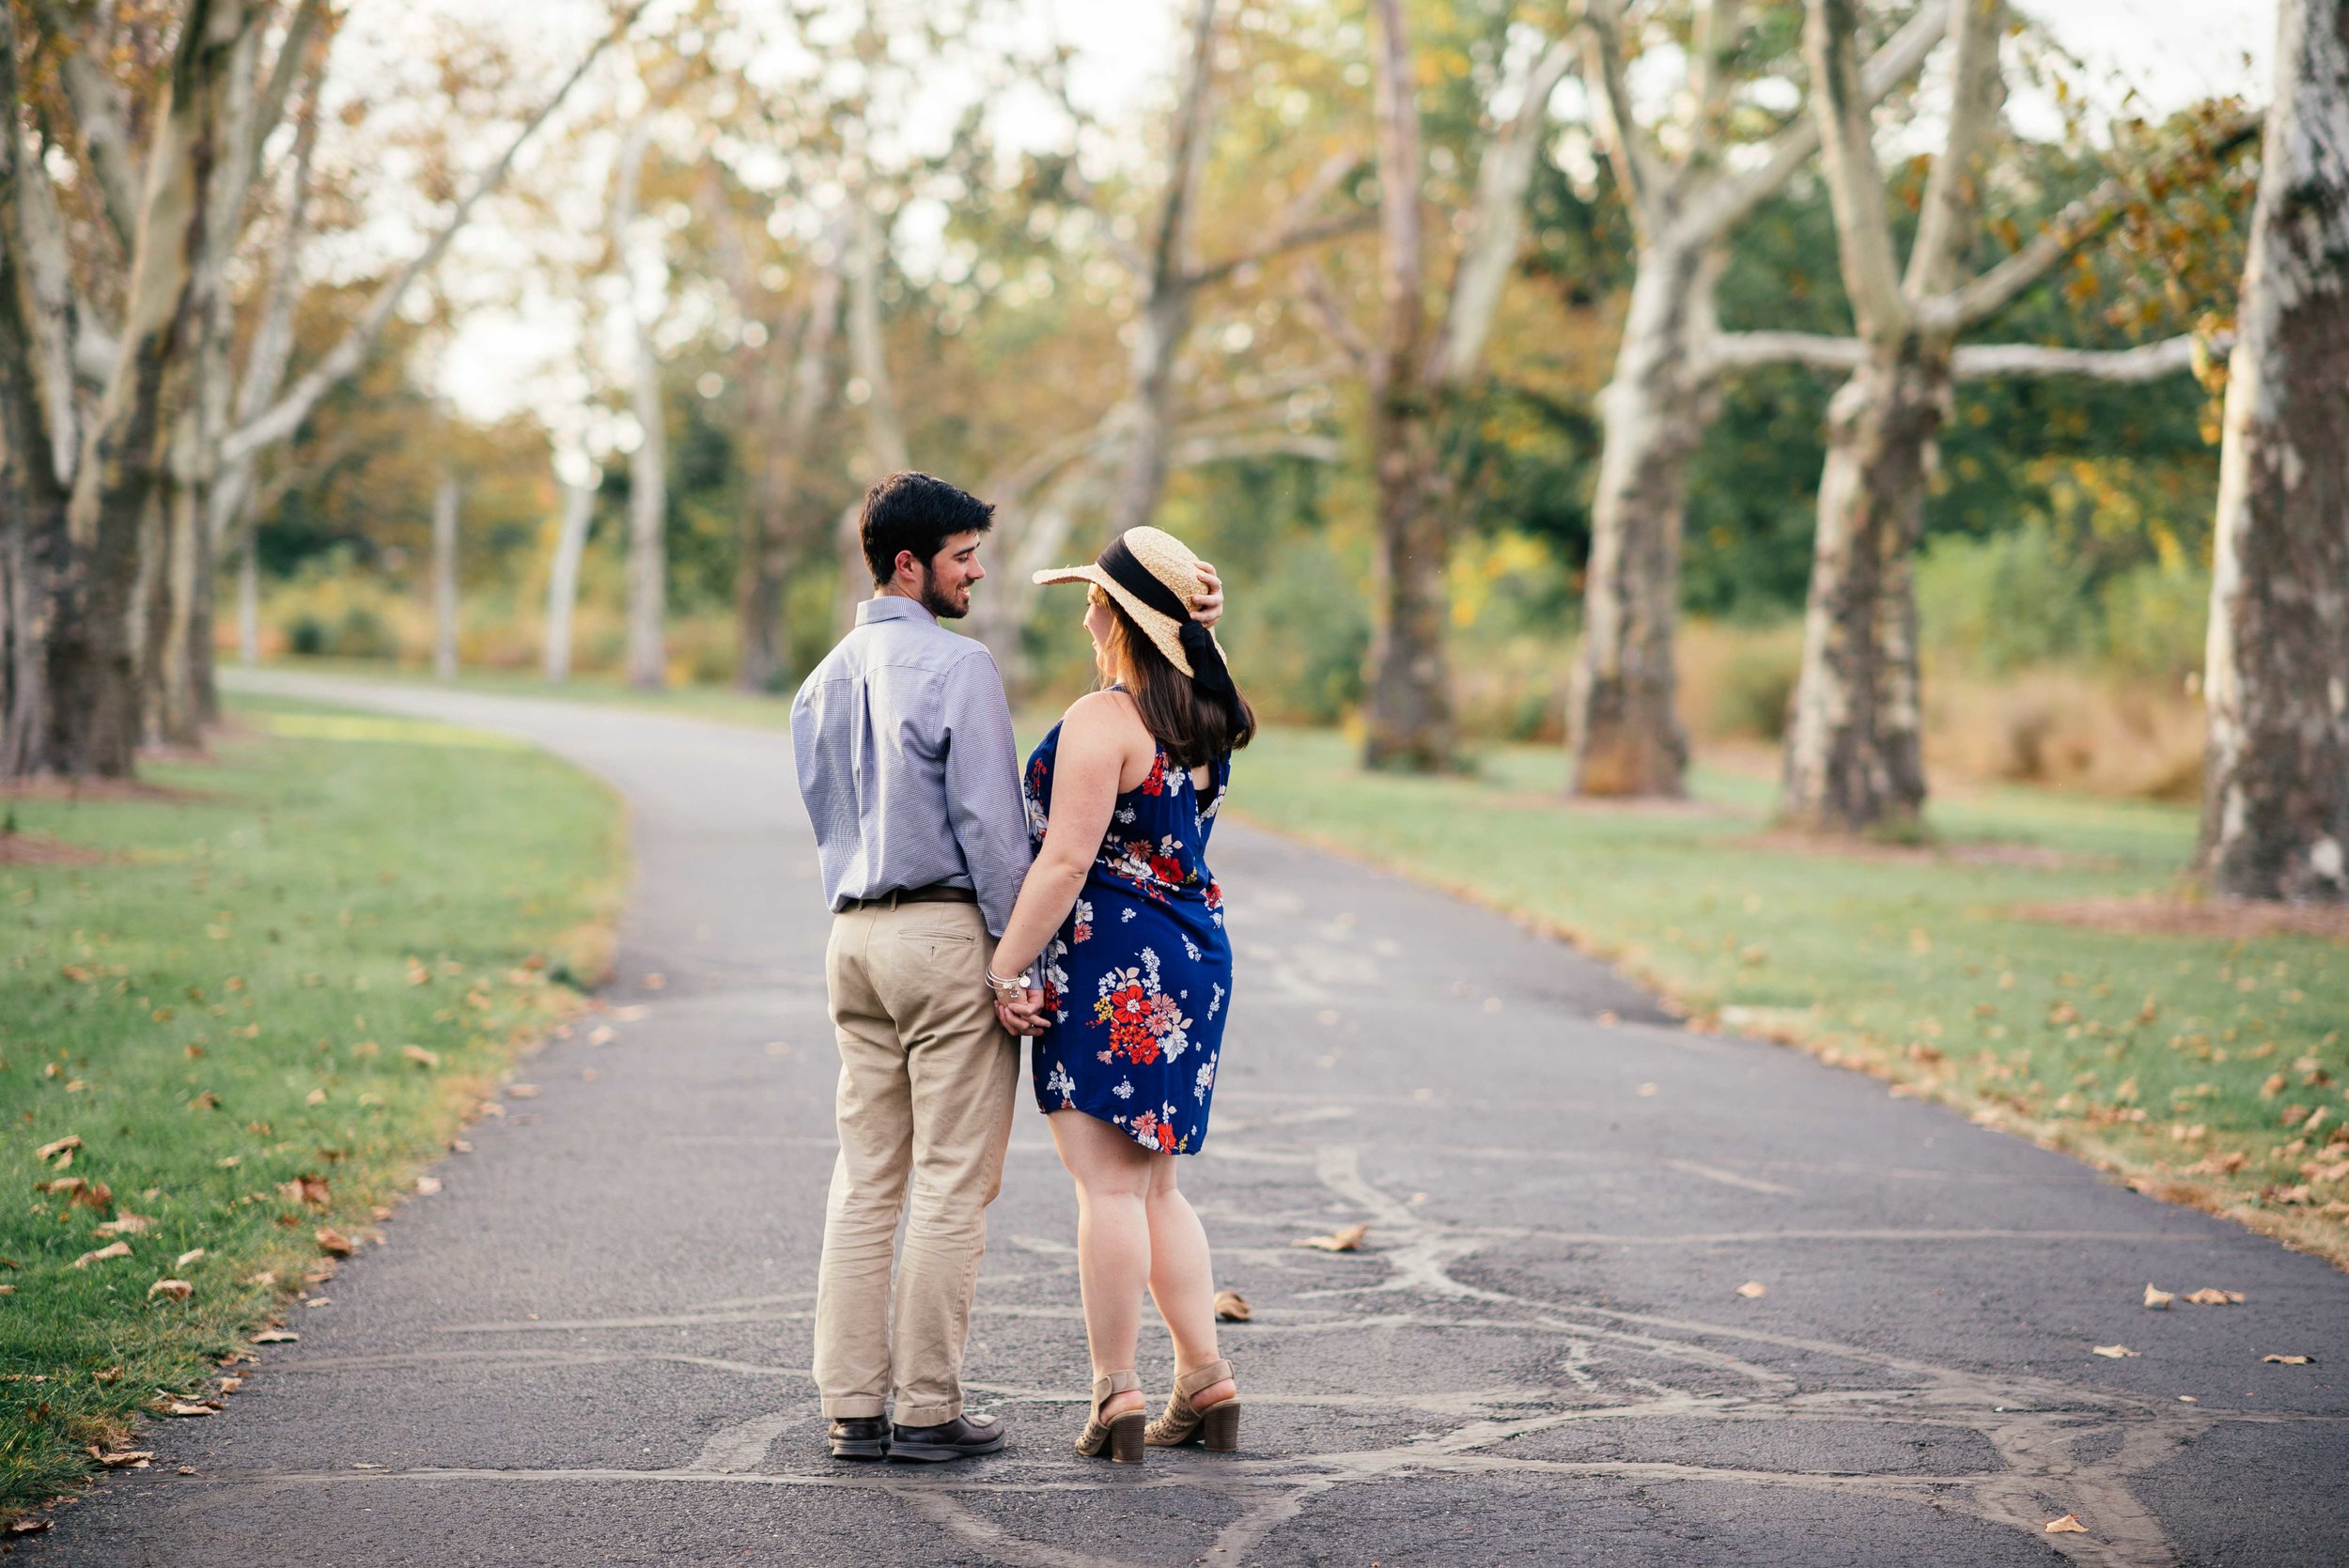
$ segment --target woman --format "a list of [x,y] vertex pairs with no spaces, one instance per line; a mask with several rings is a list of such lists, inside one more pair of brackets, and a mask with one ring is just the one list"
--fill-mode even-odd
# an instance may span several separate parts
[[[1039,848],[988,974],[1007,1029],[1032,1035],[1035,1094],[1079,1197],[1079,1271],[1094,1375],[1092,1413],[1076,1446],[1083,1454],[1136,1464],[1146,1446],[1237,1447],[1239,1410],[1230,1365],[1217,1354],[1211,1261],[1202,1224],[1176,1185],[1176,1159],[1203,1146],[1233,974],[1221,893],[1202,856],[1228,782],[1231,752],[1252,738],[1254,722],[1210,632],[1190,619],[1183,597],[1197,583],[1196,556],[1171,535],[1147,526],[1128,531],[1091,566],[1036,573],[1035,582],[1088,582],[1086,618],[1105,688],[1079,699],[1031,756],[1026,778],[1032,831]],[[1147,1423],[1134,1359],[1145,1282],[1174,1340],[1178,1372],[1164,1415]]]

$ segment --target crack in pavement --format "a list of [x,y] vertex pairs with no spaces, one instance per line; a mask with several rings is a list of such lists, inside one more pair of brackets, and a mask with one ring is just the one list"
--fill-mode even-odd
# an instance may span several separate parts
[[[421,1467],[368,1471],[216,1473],[214,1483],[322,1485],[398,1481],[794,1486],[882,1491],[978,1551],[1003,1560],[1076,1568],[1109,1568],[1122,1560],[1033,1540],[970,1510],[964,1497],[1203,1488],[1244,1501],[1197,1560],[1237,1566],[1329,1495],[1352,1485],[1398,1480],[1500,1476],[1786,1489],[1918,1504],[2018,1530],[2082,1563],[2135,1568],[2175,1561],[2173,1545],[2129,1483],[2221,1422],[2340,1421],[2342,1418],[2279,1412],[2218,1412],[2038,1375],[1987,1374],[1872,1348],[1750,1327],[1545,1300],[1464,1280],[1455,1270],[1499,1239],[1577,1242],[1573,1234],[1452,1223],[1365,1177],[1359,1145],[1256,1145],[1225,1148],[1235,1161],[1311,1171],[1321,1190],[1370,1220],[1380,1245],[1354,1258],[1380,1265],[1379,1279],[1297,1291],[1297,1302],[1407,1297],[1409,1309],[1363,1316],[1299,1315],[1269,1302],[1240,1336],[1491,1332],[1541,1339],[1563,1348],[1551,1384],[1365,1394],[1244,1389],[1257,1405],[1401,1412],[1451,1426],[1405,1440],[1338,1452],[1166,1460],[1143,1472],[994,1477],[982,1468],[910,1477],[761,1469],[777,1439],[806,1418],[803,1405],[737,1421],[710,1436],[692,1464],[674,1468]],[[1849,1424],[1972,1433],[1986,1442],[1997,1467],[1912,1473],[1814,1471],[1696,1461],[1554,1457],[1508,1450],[1536,1436],[1588,1423],[1660,1420]],[[463,1360],[523,1368],[659,1361],[759,1378],[810,1379],[809,1370],[667,1348],[495,1348],[319,1358],[290,1369],[312,1373]],[[538,1323],[453,1326],[443,1332],[576,1331],[726,1325],[806,1316],[754,1309],[788,1296],[737,1298],[738,1310]],[[1877,1376],[1866,1386],[1812,1388],[1769,1362],[1772,1355],[1843,1363]],[[972,1383],[972,1391],[1022,1405],[1081,1405],[1082,1389]],[[1073,1306],[982,1301],[980,1312],[1006,1317],[1080,1320]],[[1672,1367],[1735,1378],[1741,1389],[1673,1388]],[[2045,1520],[2077,1512],[2092,1533],[2046,1538]],[[1023,1237],[1028,1252],[1067,1256],[1066,1244]],[[1663,1367],[1661,1379],[1621,1365],[1626,1358]],[[1931,1238],[1936,1232],[1881,1231],[1878,1238]],[[2117,1434],[2118,1443],[2101,1459],[2079,1457]]]

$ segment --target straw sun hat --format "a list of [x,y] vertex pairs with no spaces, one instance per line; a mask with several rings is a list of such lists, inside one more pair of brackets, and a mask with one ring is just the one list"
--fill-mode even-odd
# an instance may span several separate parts
[[1131,527],[1107,546],[1093,565],[1037,570],[1032,579],[1037,585],[1081,581],[1102,587],[1174,667],[1210,691],[1230,691],[1233,687],[1221,650],[1210,630],[1190,618],[1191,598],[1199,590],[1198,557],[1175,536],[1153,526]]

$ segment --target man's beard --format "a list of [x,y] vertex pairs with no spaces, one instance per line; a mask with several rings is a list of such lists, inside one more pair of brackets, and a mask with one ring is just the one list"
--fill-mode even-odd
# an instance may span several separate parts
[[966,586],[959,601],[950,598],[945,590],[940,586],[936,573],[925,568],[920,603],[937,619],[962,618],[969,612],[969,591]]

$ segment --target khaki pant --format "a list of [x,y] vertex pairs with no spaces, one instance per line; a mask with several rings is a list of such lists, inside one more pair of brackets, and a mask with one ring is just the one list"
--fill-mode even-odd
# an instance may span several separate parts
[[[999,1025],[984,977],[995,945],[975,905],[920,903],[855,909],[835,916],[827,954],[830,1002],[841,1060],[836,1110],[840,1150],[831,1186],[816,1308],[814,1371],[826,1418],[878,1417],[894,1391],[894,1421],[910,1427],[947,1422],[961,1412],[960,1367],[985,1234],[985,1207],[998,1194],[1017,1090],[1019,1045]],[[910,1209],[893,1301],[891,1284],[893,1242],[902,1211]]]

